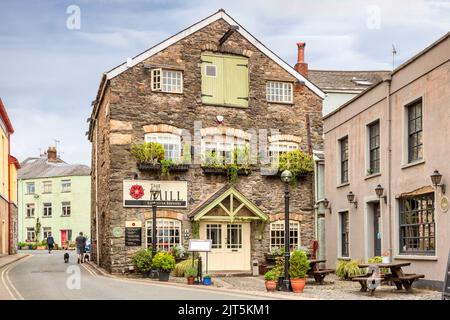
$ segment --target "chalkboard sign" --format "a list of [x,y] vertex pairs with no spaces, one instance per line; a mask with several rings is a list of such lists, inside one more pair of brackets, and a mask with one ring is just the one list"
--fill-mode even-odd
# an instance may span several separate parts
[[443,292],[442,296],[442,300],[450,300],[450,250],[449,252],[448,261],[447,263],[445,279],[444,284]]
[[125,245],[128,246],[141,246],[142,242],[141,235],[142,237],[142,228],[138,227],[126,227],[125,230]]

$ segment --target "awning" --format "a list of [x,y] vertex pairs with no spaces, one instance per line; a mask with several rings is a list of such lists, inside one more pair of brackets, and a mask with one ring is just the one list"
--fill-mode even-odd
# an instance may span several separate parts
[[434,190],[432,186],[424,186],[409,192],[402,193],[398,195],[396,195],[396,198],[404,198],[418,196],[425,194],[432,193],[434,193]]

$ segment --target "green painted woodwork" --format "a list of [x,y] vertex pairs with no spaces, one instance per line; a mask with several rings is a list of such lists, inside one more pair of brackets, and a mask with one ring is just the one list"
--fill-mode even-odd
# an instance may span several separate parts
[[[233,187],[231,187],[217,198],[205,207],[199,212],[194,216],[194,221],[205,220],[219,220],[234,221],[243,220],[241,221],[250,220],[257,220],[268,221],[268,216],[261,211],[261,210]],[[217,206],[220,206],[229,216],[206,216],[209,211],[210,211]],[[251,212],[256,215],[252,217],[241,217],[237,216],[238,213],[244,206]],[[222,202],[230,195],[230,206],[228,209]],[[234,204],[236,198],[240,203],[237,207]]]
[[[206,104],[212,104],[242,107],[248,107],[249,84],[248,71],[248,59],[244,57],[231,56],[227,55],[221,55],[203,54],[201,58],[202,62],[201,66],[202,74],[202,102]],[[209,76],[206,74],[207,66],[216,66],[216,76]]]

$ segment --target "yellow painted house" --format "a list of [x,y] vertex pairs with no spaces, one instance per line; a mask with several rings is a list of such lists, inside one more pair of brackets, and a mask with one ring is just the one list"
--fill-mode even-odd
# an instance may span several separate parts
[[20,166],[16,158],[12,157],[10,154],[10,136],[15,132],[10,121],[5,108],[1,99],[0,100],[0,184],[0,255],[12,254],[16,252],[17,232],[17,187],[16,183],[17,179],[17,170]]

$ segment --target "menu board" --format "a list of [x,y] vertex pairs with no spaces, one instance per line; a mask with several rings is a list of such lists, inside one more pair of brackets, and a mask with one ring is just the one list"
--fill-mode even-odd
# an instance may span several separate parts
[[140,227],[126,227],[125,230],[125,245],[128,246],[141,246],[142,244],[142,228]]

